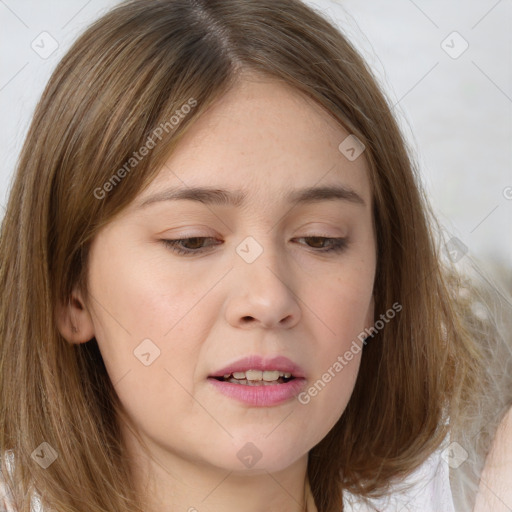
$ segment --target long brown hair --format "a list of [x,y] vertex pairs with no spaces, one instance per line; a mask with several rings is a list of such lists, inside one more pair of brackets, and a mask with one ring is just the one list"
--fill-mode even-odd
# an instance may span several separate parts
[[[463,325],[447,282],[433,234],[433,220],[410,157],[389,106],[364,62],[344,36],[323,16],[297,0],[131,0],[120,5],[99,19],[79,38],[57,66],[36,109],[19,161],[2,226],[0,245],[0,286],[3,291],[0,309],[0,448],[14,452],[13,501],[19,510],[28,510],[30,488],[37,491],[44,503],[60,512],[142,512],[144,507],[134,492],[119,429],[122,408],[105,368],[95,339],[77,346],[66,342],[55,326],[55,304],[69,301],[73,287],[78,283],[86,297],[88,249],[96,233],[145,188],[196,119],[249,71],[276,78],[294,86],[320,105],[365,145],[373,193],[378,252],[374,297],[377,317],[398,301],[403,311],[366,345],[352,398],[338,423],[309,453],[308,474],[318,512],[341,511],[343,489],[368,497],[385,491],[388,482],[413,470],[437,448],[447,432],[446,418],[455,426],[461,414],[459,405],[479,389],[481,352]],[[197,103],[136,165],[129,159],[191,98]],[[30,456],[45,441],[59,454],[57,460],[44,471]]]

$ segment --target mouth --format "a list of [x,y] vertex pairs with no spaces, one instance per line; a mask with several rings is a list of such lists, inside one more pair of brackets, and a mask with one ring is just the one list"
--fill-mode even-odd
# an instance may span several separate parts
[[306,382],[304,370],[297,364],[286,357],[280,355],[272,358],[264,358],[258,355],[250,355],[228,365],[208,376],[208,380],[216,391],[239,402],[256,407],[267,407],[279,405],[290,401],[304,388]]

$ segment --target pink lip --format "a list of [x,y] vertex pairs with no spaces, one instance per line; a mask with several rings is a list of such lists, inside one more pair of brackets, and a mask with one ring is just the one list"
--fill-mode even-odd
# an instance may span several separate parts
[[285,402],[298,395],[303,388],[306,382],[305,378],[296,378],[291,380],[286,383],[279,384],[250,386],[248,385],[231,383],[217,380],[210,376],[207,380],[223,394],[227,396],[250,405],[262,407],[276,405]]
[[264,371],[267,370],[278,370],[284,373],[291,373],[294,378],[304,378],[304,371],[296,364],[289,359],[283,356],[279,356],[267,359],[265,359],[257,355],[252,355],[236,361],[229,365],[212,373],[209,377],[222,377],[229,373],[246,371],[251,369]]

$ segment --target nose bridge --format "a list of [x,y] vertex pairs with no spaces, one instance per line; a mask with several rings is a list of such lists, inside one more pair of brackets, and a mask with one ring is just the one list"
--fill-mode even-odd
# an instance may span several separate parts
[[237,257],[235,267],[239,271],[241,279],[256,277],[258,282],[265,283],[267,286],[277,284],[273,281],[277,281],[281,287],[285,285],[288,278],[285,274],[286,262],[282,246],[272,230],[266,232],[262,231],[253,236],[249,235],[240,242],[236,248]]

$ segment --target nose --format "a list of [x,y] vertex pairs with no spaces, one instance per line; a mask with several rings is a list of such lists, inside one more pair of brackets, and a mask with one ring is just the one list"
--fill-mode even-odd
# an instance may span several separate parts
[[[226,308],[226,319],[232,326],[240,328],[253,328],[257,327],[270,328],[291,328],[300,321],[301,315],[300,300],[293,290],[289,267],[279,254],[277,250],[266,247],[262,254],[252,263],[248,263],[237,256],[235,271],[231,273],[231,291],[229,301]],[[282,271],[287,267],[287,272]]]

